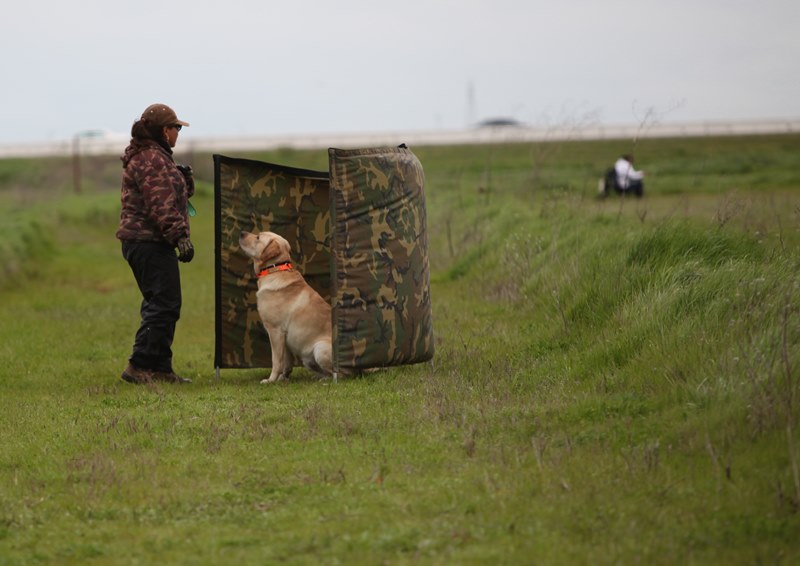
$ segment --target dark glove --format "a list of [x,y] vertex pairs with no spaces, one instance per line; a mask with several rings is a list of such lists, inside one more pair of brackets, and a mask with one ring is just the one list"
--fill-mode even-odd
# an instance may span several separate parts
[[176,165],[177,168],[181,173],[186,183],[187,193],[188,197],[193,197],[195,190],[195,185],[193,177],[193,171],[191,166],[185,165]]
[[183,237],[177,242],[178,256],[179,261],[188,263],[193,259],[194,253],[194,249],[192,243],[188,237]]
[[192,167],[187,165],[176,165],[176,166],[181,173],[187,178],[192,177],[193,173]]

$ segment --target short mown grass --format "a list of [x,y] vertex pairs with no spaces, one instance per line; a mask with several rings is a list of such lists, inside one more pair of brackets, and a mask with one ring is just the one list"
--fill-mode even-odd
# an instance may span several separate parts
[[[22,266],[0,296],[0,564],[219,563],[363,564],[794,563],[800,558],[800,431],[798,423],[800,348],[800,208],[796,136],[648,142],[638,154],[645,170],[647,149],[657,170],[644,200],[596,200],[590,179],[623,143],[416,149],[427,178],[436,354],[432,363],[389,369],[361,378],[322,382],[301,369],[290,381],[266,388],[258,383],[266,370],[226,371],[216,381],[213,366],[213,201],[208,176],[199,188],[192,232],[198,256],[182,269],[184,307],[175,342],[176,370],[194,379],[192,386],[133,387],[120,380],[138,321],[139,295],[114,235],[117,208],[115,187],[25,204],[6,194],[22,213],[36,253],[17,252]],[[256,158],[324,170],[324,153],[284,151]],[[772,164],[773,180],[749,181],[759,167],[733,167],[739,161]],[[207,161],[195,155],[195,168],[202,176]],[[688,171],[698,182],[681,189]],[[4,214],[4,229],[17,233]]]

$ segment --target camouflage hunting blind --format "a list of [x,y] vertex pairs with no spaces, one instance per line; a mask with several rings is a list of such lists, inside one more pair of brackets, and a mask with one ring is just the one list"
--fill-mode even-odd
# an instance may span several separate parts
[[332,341],[335,373],[347,373],[368,368],[410,364],[430,360],[434,353],[423,167],[414,154],[403,145],[399,147],[349,150],[329,149],[329,171],[311,171],[252,160],[214,155],[215,193],[216,308],[215,368],[266,368],[272,366],[268,335],[261,322],[256,307],[257,282],[252,263],[238,247],[239,232],[273,231],[291,243],[293,265],[332,307]]

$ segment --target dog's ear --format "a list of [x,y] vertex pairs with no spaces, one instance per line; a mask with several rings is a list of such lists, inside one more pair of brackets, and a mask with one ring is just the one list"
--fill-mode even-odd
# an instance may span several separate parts
[[264,263],[266,265],[286,261],[290,261],[291,257],[291,247],[287,240],[275,234],[265,245],[260,258]]
[[261,253],[259,257],[262,263],[266,265],[274,254],[276,250],[275,249],[275,244],[274,239],[269,239],[266,243],[262,249]]
[[286,242],[279,237],[272,237],[267,242],[262,251],[260,258],[262,262],[266,265],[274,263],[283,259],[284,251],[283,243]]

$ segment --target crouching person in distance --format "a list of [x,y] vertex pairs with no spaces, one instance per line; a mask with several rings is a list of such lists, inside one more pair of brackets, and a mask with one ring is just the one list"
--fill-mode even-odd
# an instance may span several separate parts
[[615,162],[614,168],[616,175],[616,191],[621,194],[633,194],[638,197],[642,197],[644,192],[643,180],[645,172],[634,169],[634,157],[630,153],[622,156]]

